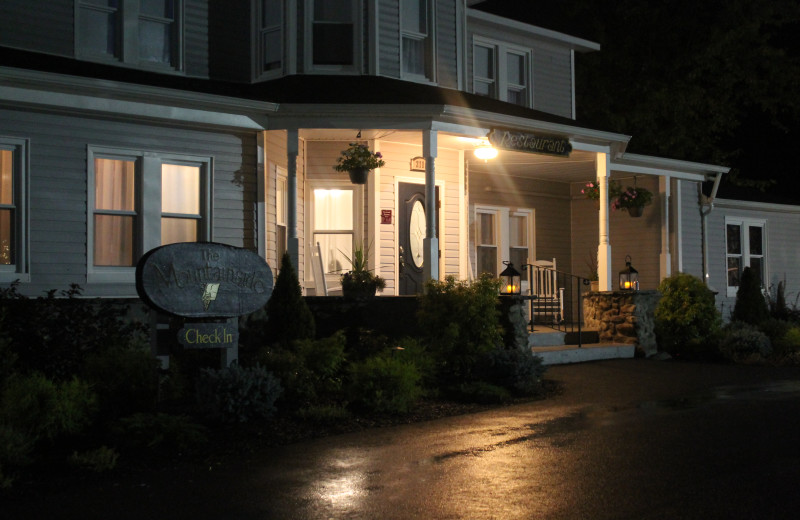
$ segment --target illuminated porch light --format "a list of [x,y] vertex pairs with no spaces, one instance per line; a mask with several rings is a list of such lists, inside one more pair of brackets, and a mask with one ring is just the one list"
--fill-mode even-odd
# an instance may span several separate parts
[[475,148],[474,153],[475,157],[485,161],[496,158],[499,152],[489,144],[485,144],[479,146]]

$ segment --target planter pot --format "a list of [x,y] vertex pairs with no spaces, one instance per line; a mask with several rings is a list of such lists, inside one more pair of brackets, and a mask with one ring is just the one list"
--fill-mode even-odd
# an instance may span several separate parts
[[590,284],[590,291],[593,292],[598,292],[599,290],[599,281],[591,281]]
[[629,207],[627,208],[628,212],[631,217],[641,217],[643,212],[643,206],[637,206],[633,207]]
[[370,170],[365,168],[355,168],[357,169],[348,170],[351,182],[354,184],[365,184],[367,179],[368,174]]
[[366,284],[348,283],[342,283],[342,294],[344,298],[354,300],[362,300],[376,297],[375,296],[377,291],[377,285],[373,283]]

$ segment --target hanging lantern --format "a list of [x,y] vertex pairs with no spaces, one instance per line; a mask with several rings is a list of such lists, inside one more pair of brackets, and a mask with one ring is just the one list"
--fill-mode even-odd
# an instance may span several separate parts
[[503,295],[519,295],[521,291],[521,274],[514,268],[513,263],[504,261],[503,263],[507,266],[500,274],[501,285],[500,294]]
[[630,291],[639,290],[639,286],[638,271],[631,266],[631,258],[628,254],[625,259],[626,267],[619,272],[619,289],[621,290]]

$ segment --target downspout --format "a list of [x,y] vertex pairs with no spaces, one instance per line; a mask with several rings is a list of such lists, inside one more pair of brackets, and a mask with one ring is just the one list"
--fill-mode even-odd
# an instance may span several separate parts
[[700,204],[701,226],[702,250],[702,256],[703,282],[708,287],[709,279],[708,256],[708,245],[707,218],[713,209],[715,200],[722,174],[718,172],[715,177],[714,182],[710,196],[706,198],[702,192],[702,183],[698,183],[698,187]]

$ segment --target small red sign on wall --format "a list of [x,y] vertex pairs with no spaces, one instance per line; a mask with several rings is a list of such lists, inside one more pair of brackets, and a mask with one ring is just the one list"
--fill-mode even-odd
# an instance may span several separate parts
[[381,224],[392,224],[392,210],[381,210]]

